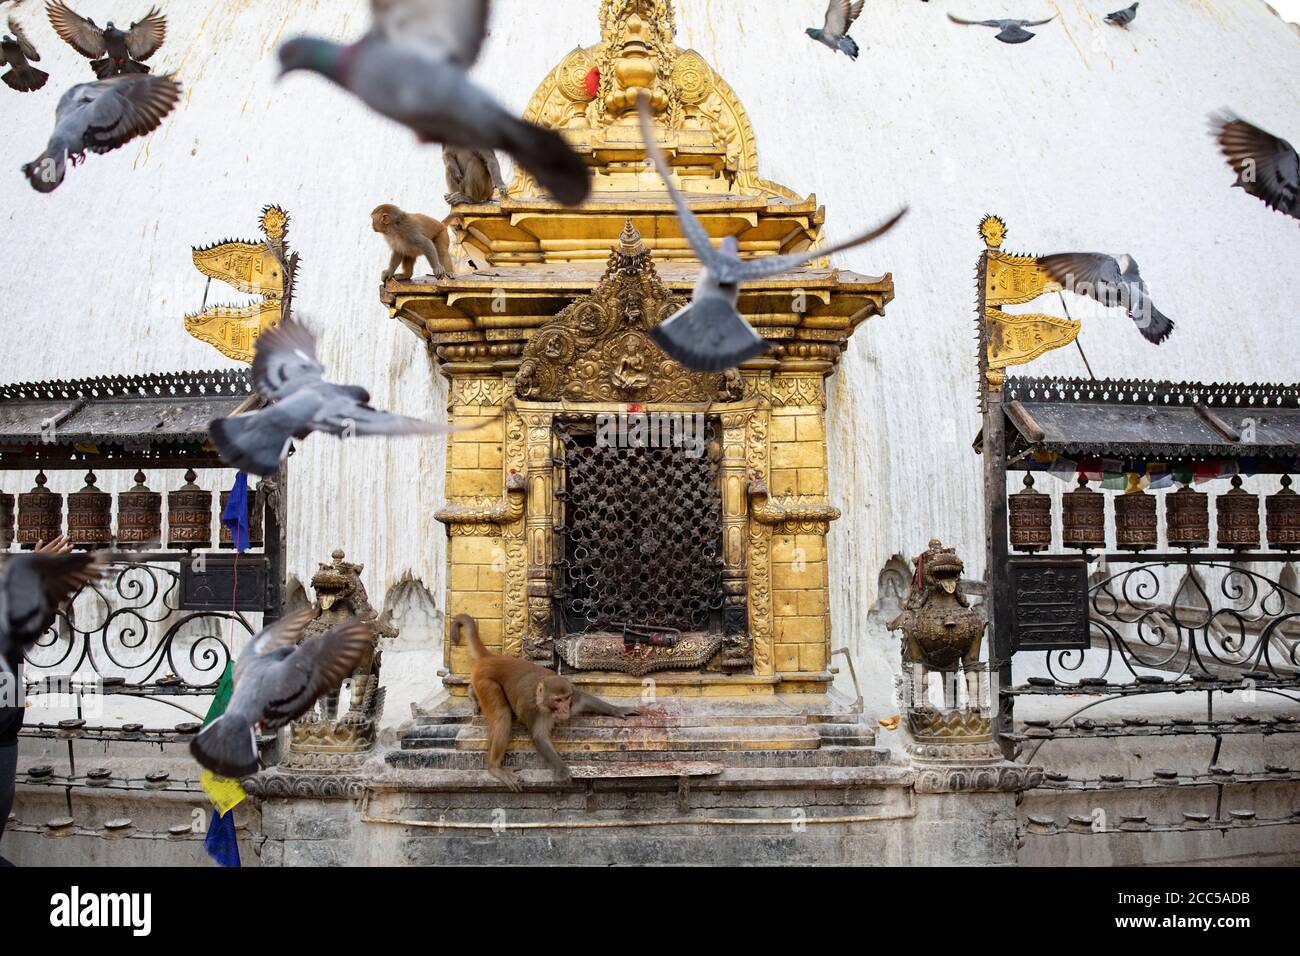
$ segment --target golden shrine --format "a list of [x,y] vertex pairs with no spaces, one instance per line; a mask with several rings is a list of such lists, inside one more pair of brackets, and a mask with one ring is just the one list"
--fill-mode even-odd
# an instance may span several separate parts
[[[790,254],[820,243],[826,213],[816,200],[761,178],[754,130],[736,94],[697,52],[678,48],[670,0],[605,0],[600,13],[601,42],[569,53],[535,91],[524,118],[560,129],[593,170],[594,194],[581,208],[563,208],[521,174],[500,203],[455,206],[461,249],[475,271],[387,283],[381,296],[393,315],[422,337],[449,384],[451,420],[483,426],[448,437],[446,507],[438,515],[449,533],[447,618],[464,611],[476,617],[488,648],[555,666],[596,693],[636,696],[650,677],[661,695],[729,697],[827,693],[832,681],[826,531],[839,510],[827,499],[826,385],[855,329],[894,298],[892,277],[866,277],[815,261],[808,268],[742,287],[738,309],[771,344],[770,352],[723,375],[697,375],[667,358],[644,333],[685,303],[699,271],[638,129],[634,105],[641,90],[652,98],[657,136],[692,207],[715,240],[736,236],[743,255]],[[599,461],[592,432],[630,415],[703,423],[699,463],[674,463],[644,442],[630,465]],[[465,648],[448,645],[443,681],[454,698],[465,695],[470,661]],[[669,640],[639,641],[645,629],[672,635]]]

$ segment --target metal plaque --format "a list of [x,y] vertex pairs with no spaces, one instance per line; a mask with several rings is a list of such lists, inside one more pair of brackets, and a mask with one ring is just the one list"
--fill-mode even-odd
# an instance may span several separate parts
[[1018,651],[1080,649],[1090,647],[1088,563],[1084,557],[1055,556],[1030,558],[1013,558],[1008,562],[1011,585],[1011,650]]
[[269,559],[263,554],[230,555],[204,552],[185,559],[181,565],[181,609],[189,611],[238,611],[261,612],[268,609]]

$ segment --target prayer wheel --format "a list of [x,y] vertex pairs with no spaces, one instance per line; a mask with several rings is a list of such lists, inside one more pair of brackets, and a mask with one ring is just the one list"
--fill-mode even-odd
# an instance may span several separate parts
[[1136,474],[1130,474],[1128,490],[1115,500],[1116,543],[1120,550],[1136,552],[1155,549],[1159,543],[1157,499],[1140,488]]
[[211,547],[211,520],[212,492],[200,489],[195,482],[197,475],[191,468],[185,473],[186,484],[179,489],[168,494],[168,547],[174,549],[194,550]]
[[1166,497],[1166,532],[1169,546],[1188,550],[1209,548],[1210,541],[1209,496],[1186,485]]
[[162,537],[162,495],[149,489],[145,484],[145,474],[138,470],[134,477],[136,484],[129,491],[118,493],[118,523],[117,537],[119,546],[127,548],[161,547]]
[[1085,551],[1105,549],[1106,541],[1105,510],[1105,495],[1087,488],[1087,478],[1080,476],[1079,487],[1063,496],[1063,543],[1067,547]]
[[1291,487],[1292,483],[1290,476],[1284,475],[1281,480],[1282,490],[1267,499],[1267,526],[1268,542],[1271,548],[1283,551],[1292,551],[1300,549],[1300,495]]
[[29,492],[18,495],[18,542],[24,550],[33,550],[40,542],[48,542],[62,534],[62,497],[46,488],[47,478],[43,471],[37,475],[33,489]]
[[[262,547],[264,543],[262,510],[257,507],[257,494],[250,488],[248,498],[249,529],[249,547],[253,549]],[[234,544],[231,529],[223,522],[220,527],[220,547],[224,549],[234,549]],[[220,494],[220,515],[224,515],[230,495],[229,490]]]
[[0,492],[0,550],[8,550],[14,541],[15,533],[15,500],[13,495]]
[[1260,503],[1258,497],[1245,491],[1240,476],[1234,476],[1232,480],[1232,490],[1217,497],[1218,543],[1220,547],[1238,551],[1254,549],[1260,547]]
[[68,541],[75,549],[91,551],[112,547],[112,496],[95,487],[97,478],[91,470],[85,477],[85,488],[68,495]]
[[1027,474],[1024,479],[1024,489],[1010,496],[1008,501],[1010,533],[1010,542],[1015,551],[1031,553],[1050,550],[1052,543],[1052,509],[1050,496],[1036,491],[1032,475]]

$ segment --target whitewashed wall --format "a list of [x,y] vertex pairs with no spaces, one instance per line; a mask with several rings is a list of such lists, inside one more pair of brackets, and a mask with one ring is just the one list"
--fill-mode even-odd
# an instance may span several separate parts
[[[867,656],[870,698],[886,708],[882,639],[864,640],[879,570],[894,553],[916,554],[933,534],[961,547],[972,574],[980,571],[979,466],[968,445],[978,427],[972,337],[978,220],[989,211],[1008,219],[1010,249],[1036,253],[1077,249],[1132,253],[1179,332],[1160,350],[1145,344],[1126,320],[1071,302],[1096,374],[1180,379],[1294,381],[1300,377],[1294,280],[1300,247],[1297,224],[1228,186],[1232,177],[1206,132],[1206,114],[1225,105],[1300,143],[1300,36],[1257,0],[1148,0],[1127,33],[1101,22],[1116,0],[873,0],[855,32],[864,52],[857,64],[817,46],[801,34],[824,10],[824,0],[678,0],[679,44],[698,49],[733,85],[748,108],[758,136],[763,174],[827,204],[829,235],[839,237],[907,201],[913,214],[893,235],[837,263],[864,273],[894,272],[898,299],[858,333],[835,380],[831,403],[832,495],[845,513],[832,532],[836,640]],[[16,170],[39,153],[61,88],[91,76],[84,60],[56,38],[33,1],[20,9],[54,79],[37,95],[0,90],[3,105],[0,312],[8,343],[5,381],[224,366],[223,357],[184,333],[182,314],[199,308],[205,283],[189,262],[190,245],[253,234],[260,205],[278,201],[294,214],[291,242],[302,253],[298,309],[322,335],[323,358],[336,378],[368,384],[378,404],[411,414],[442,414],[446,395],[421,346],[378,302],[378,274],[387,256],[368,226],[369,209],[385,200],[439,214],[444,187],[440,155],[313,76],[274,81],[276,44],[299,31],[351,37],[365,28],[368,4],[360,0],[174,0],[168,7],[170,39],[154,62],[187,85],[182,106],[153,137],[75,169],[50,197],[32,193]],[[444,531],[431,517],[441,502],[442,454],[438,441],[344,443],[313,438],[294,459],[291,567],[303,578],[339,544],[361,562],[376,604],[404,577],[422,581],[441,604]],[[598,41],[597,0],[498,0],[479,78],[517,110],[565,52]],[[433,685],[436,610],[412,598],[404,642],[416,652],[388,660],[396,716]],[[1060,15],[1027,45],[1003,46],[988,29],[951,25],[944,11],[968,17]],[[132,16],[136,3],[83,0],[79,9],[100,19]],[[1083,374],[1077,352],[1069,349],[1038,363],[1043,373]],[[210,302],[228,297],[215,283]]]

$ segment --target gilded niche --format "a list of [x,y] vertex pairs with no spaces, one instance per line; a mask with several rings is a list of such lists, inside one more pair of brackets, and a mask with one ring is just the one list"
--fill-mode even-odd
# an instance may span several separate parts
[[661,282],[649,252],[629,220],[618,245],[611,253],[606,271],[593,292],[571,304],[536,332],[526,346],[515,382],[516,397],[531,401],[646,403],[730,402],[742,399],[745,385],[737,370],[716,374],[692,372],[665,355],[645,333],[687,304],[684,298],[672,296]]

